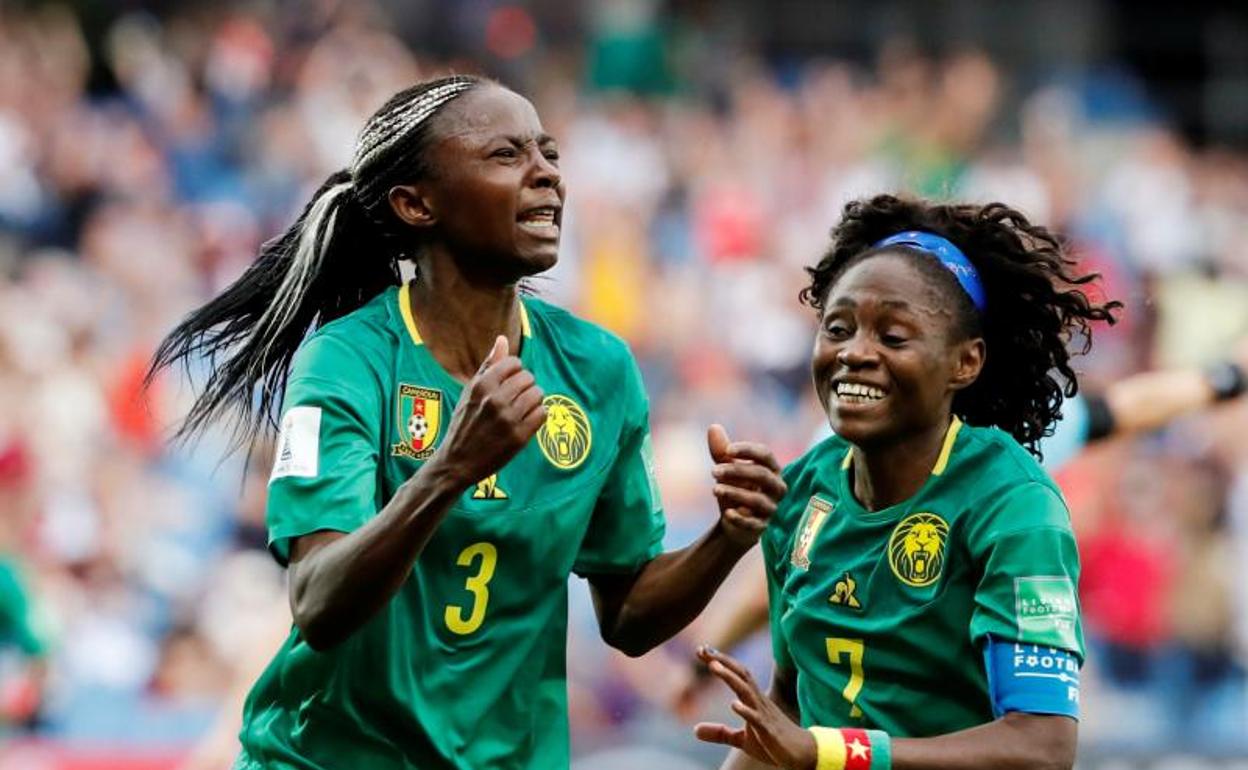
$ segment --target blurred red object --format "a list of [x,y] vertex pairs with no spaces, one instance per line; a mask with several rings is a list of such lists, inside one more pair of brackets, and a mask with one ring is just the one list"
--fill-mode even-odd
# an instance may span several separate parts
[[147,392],[143,391],[143,380],[149,364],[149,357],[146,351],[135,349],[125,358],[112,382],[107,396],[113,428],[120,437],[146,454],[154,454],[161,449],[161,434],[152,405],[158,402],[162,383],[158,378]]
[[9,490],[25,486],[32,477],[33,469],[33,462],[29,450],[23,441],[15,436],[10,436],[0,442],[0,488]]

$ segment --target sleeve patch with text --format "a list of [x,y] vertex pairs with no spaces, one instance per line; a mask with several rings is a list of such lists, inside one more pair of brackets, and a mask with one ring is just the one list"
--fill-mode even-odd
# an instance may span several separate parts
[[317,476],[319,460],[319,440],[322,412],[321,407],[305,406],[297,406],[289,408],[282,418],[273,469],[269,482],[285,477],[313,478]]

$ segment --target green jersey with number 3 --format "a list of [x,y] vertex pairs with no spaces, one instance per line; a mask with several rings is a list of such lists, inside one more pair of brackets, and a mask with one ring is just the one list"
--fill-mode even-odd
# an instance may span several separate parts
[[966,426],[954,419],[931,476],[917,494],[899,505],[867,512],[851,494],[853,453],[849,444],[835,435],[819,444],[784,470],[789,493],[762,541],[769,584],[773,647],[777,665],[795,673],[803,724],[880,729],[897,736],[925,737],[993,721],[983,651],[987,639],[1065,649],[1082,661],[1083,647],[1076,589],[1080,567],[1068,511],[1058,488],[1026,451],[1003,431]]
[[[469,488],[439,526],[396,596],[350,637],[329,651],[314,651],[295,627],[246,700],[239,767],[356,768],[560,768],[569,764],[565,663],[568,576],[634,571],[661,551],[664,521],[653,475],[646,398],[637,368],[624,342],[603,330],[533,298],[522,299],[523,342],[519,356],[545,394],[547,420],[537,435],[502,470]],[[407,286],[387,290],[358,311],[324,326],[307,340],[295,358],[286,394],[268,501],[269,548],[285,563],[292,538],[319,530],[353,531],[374,516],[442,443],[462,387],[430,356],[411,317]]]

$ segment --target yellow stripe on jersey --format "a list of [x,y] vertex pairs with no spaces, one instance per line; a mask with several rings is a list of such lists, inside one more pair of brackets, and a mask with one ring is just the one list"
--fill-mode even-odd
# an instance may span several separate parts
[[960,419],[955,415],[952,419],[945,438],[942,450],[932,472],[932,475],[942,475],[948,464],[956,438],[962,426]]
[[523,337],[532,337],[531,328],[528,313],[523,301],[519,301],[520,307],[520,316],[522,333]]
[[423,341],[416,326],[411,309],[410,298],[410,284],[404,283],[400,289],[397,296],[401,316],[405,325],[414,344],[418,345],[422,345]]

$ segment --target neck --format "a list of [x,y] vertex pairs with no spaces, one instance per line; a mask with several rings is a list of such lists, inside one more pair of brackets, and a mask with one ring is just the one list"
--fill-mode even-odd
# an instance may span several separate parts
[[869,511],[881,510],[904,501],[917,494],[931,474],[942,451],[952,418],[947,416],[928,429],[895,442],[867,447],[853,446],[852,485],[854,496]]
[[522,339],[521,310],[515,283],[493,284],[472,280],[461,271],[453,258],[439,250],[432,250],[418,261],[418,276],[411,288],[412,313],[423,342],[436,361],[455,379],[465,383],[477,373],[499,334],[507,337],[511,354],[518,355]]

